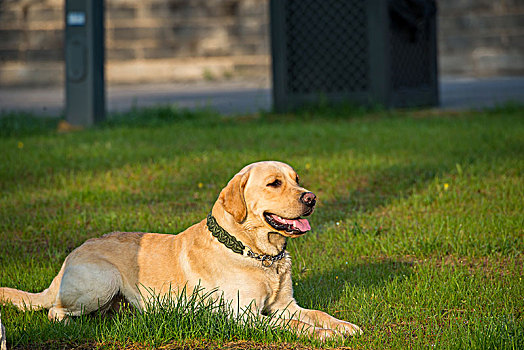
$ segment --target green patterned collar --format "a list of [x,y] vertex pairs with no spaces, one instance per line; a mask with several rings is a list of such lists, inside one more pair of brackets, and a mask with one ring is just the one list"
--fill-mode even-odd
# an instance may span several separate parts
[[274,256],[266,254],[262,255],[254,253],[250,248],[245,246],[244,244],[229,233],[217,223],[216,219],[212,215],[210,212],[207,217],[207,226],[209,230],[215,238],[217,238],[219,242],[223,244],[234,252],[241,255],[245,255],[262,262],[263,267],[269,267],[273,265],[275,261],[278,261],[282,259],[286,256],[286,249],[287,241],[285,242],[281,252]]

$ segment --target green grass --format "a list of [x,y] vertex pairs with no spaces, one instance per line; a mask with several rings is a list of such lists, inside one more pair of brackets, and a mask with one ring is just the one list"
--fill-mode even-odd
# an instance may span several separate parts
[[[293,259],[294,295],[301,306],[320,309],[363,327],[364,335],[328,344],[358,349],[405,348],[464,349],[518,349],[524,347],[524,285],[523,278],[524,220],[524,106],[513,105],[480,112],[391,111],[352,109],[309,109],[296,114],[225,118],[208,111],[193,113],[167,108],[136,110],[113,118],[97,128],[59,135],[53,131],[58,120],[33,125],[31,116],[0,118],[2,128],[0,172],[0,285],[36,292],[47,287],[69,252],[87,239],[115,230],[175,233],[204,218],[222,187],[245,164],[264,159],[283,160],[296,168],[305,187],[318,194],[319,204],[310,221],[314,231],[287,244]],[[216,347],[245,348],[269,346],[282,347],[320,347],[320,343],[266,326],[246,327],[204,307],[197,318],[168,308],[153,314],[139,314],[128,311],[104,319],[99,315],[81,317],[66,325],[48,323],[45,311],[21,313],[11,306],[0,307],[9,345],[16,348],[81,347],[85,348]]]

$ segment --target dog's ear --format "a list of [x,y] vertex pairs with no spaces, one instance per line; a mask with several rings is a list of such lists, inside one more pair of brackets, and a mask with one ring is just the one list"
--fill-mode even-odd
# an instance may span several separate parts
[[228,184],[221,192],[219,196],[219,200],[226,211],[232,215],[237,222],[242,223],[246,219],[247,213],[247,207],[245,201],[244,195],[244,191],[249,175],[249,171],[235,175]]

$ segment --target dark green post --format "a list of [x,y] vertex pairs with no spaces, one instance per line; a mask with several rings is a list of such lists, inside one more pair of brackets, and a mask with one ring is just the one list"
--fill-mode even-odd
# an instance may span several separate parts
[[104,0],[66,0],[65,11],[65,60],[66,64],[65,81],[66,111],[66,119],[68,123],[77,126],[88,126],[105,119],[105,92],[104,69]]

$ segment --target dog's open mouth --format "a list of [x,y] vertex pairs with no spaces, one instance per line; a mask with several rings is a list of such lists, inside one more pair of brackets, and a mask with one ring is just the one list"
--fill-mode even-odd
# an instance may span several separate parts
[[290,219],[286,219],[279,216],[278,215],[265,212],[264,215],[266,222],[272,227],[279,231],[284,231],[288,233],[296,235],[301,235],[312,229],[307,219],[300,218]]

